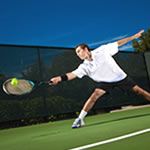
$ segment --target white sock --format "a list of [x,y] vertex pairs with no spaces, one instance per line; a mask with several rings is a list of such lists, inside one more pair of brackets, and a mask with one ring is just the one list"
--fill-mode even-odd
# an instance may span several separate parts
[[80,112],[80,114],[78,118],[82,119],[82,121],[87,114],[87,112],[83,110]]

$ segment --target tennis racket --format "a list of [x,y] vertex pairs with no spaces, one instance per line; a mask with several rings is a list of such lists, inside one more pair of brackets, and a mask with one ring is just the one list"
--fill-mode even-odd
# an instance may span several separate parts
[[52,82],[48,81],[44,81],[37,83],[34,82],[30,80],[22,79],[18,79],[17,82],[18,80],[18,84],[14,86],[14,85],[11,84],[12,79],[10,79],[6,80],[3,84],[3,89],[6,94],[11,95],[23,95],[31,93],[34,89],[40,86],[47,86],[52,85]]

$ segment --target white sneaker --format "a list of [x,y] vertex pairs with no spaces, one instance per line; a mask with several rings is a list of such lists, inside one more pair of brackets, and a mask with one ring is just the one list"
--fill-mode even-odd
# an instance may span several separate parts
[[85,125],[84,121],[82,119],[79,118],[75,119],[75,120],[72,125],[72,128],[78,128]]

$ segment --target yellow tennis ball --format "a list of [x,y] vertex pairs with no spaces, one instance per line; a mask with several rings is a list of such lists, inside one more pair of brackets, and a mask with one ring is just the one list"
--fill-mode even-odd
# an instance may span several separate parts
[[11,81],[11,85],[15,86],[18,85],[18,79],[16,78],[12,78]]

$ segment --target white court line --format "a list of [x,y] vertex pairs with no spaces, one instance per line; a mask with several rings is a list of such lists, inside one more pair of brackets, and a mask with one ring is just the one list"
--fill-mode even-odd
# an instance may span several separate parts
[[117,137],[110,139],[95,143],[83,146],[75,148],[69,149],[72,150],[83,150],[89,148],[90,148],[101,145],[109,143],[123,139],[138,135],[148,132],[150,132],[150,128],[146,129],[135,132],[128,134],[118,137]]

